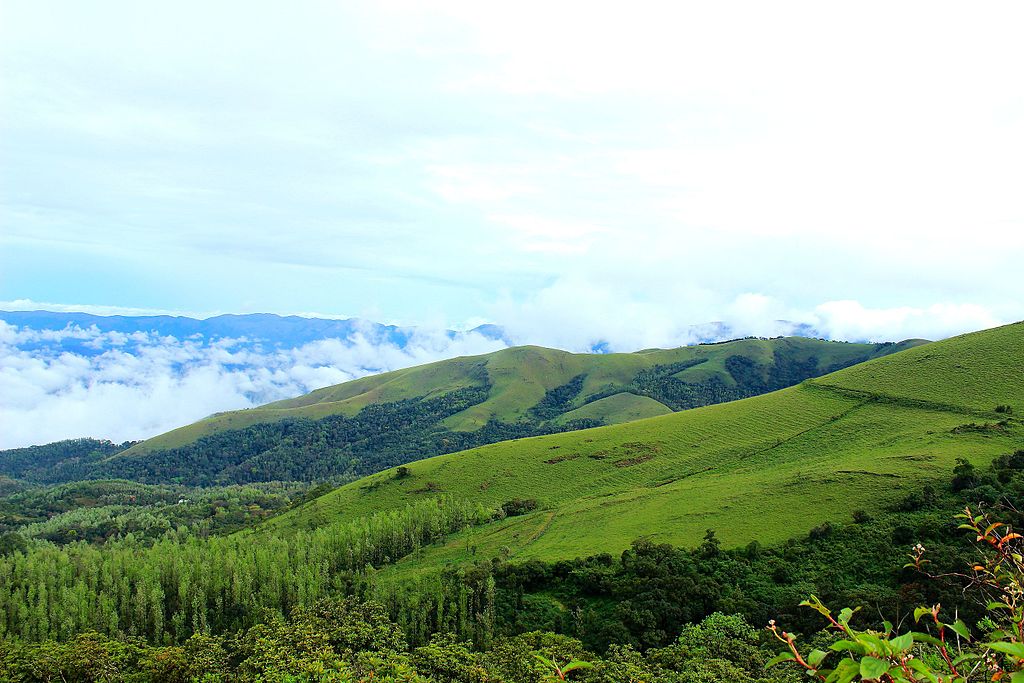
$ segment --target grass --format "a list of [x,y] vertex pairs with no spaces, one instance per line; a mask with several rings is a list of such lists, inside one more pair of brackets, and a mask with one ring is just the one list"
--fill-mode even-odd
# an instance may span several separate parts
[[673,412],[667,406],[652,398],[625,392],[594,401],[564,414],[556,421],[560,423],[583,419],[595,419],[610,424],[632,421],[667,414]]
[[706,381],[714,377],[731,386],[736,383],[725,367],[725,358],[736,355],[746,356],[761,363],[771,363],[776,351],[801,360],[813,357],[822,371],[837,364],[848,364],[902,347],[842,343],[800,338],[779,338],[769,340],[749,339],[725,343],[617,354],[577,354],[534,346],[517,347],[479,356],[463,357],[375,375],[318,390],[305,395],[251,409],[221,413],[142,442],[123,454],[132,456],[178,447],[215,433],[288,418],[318,419],[332,415],[354,415],[368,405],[414,398],[430,398],[464,387],[491,385],[488,399],[446,419],[440,426],[457,431],[475,431],[491,419],[514,423],[525,418],[529,410],[549,391],[580,375],[586,375],[582,390],[571,409],[579,411],[574,417],[595,417],[613,425],[670,411],[656,400],[625,396],[612,401],[597,401],[600,405],[583,406],[587,398],[610,388],[623,388],[643,369],[701,358],[707,361],[677,374],[683,381]]
[[[495,505],[516,497],[537,499],[540,510],[472,529],[385,570],[393,576],[429,571],[446,564],[497,556],[554,559],[621,550],[639,536],[680,545],[696,545],[709,527],[728,545],[780,542],[826,521],[847,521],[854,510],[876,511],[927,482],[947,481],[957,457],[983,464],[996,455],[1024,447],[1024,374],[1024,324],[1017,324],[910,349],[763,396],[601,428],[501,443],[409,464],[410,477],[397,480],[389,470],[342,487],[301,508],[270,521],[267,530],[312,527],[341,517],[350,519],[442,493]],[[994,410],[998,404],[1011,404],[1019,413],[998,429],[955,430],[968,423],[994,424],[1008,417]]]

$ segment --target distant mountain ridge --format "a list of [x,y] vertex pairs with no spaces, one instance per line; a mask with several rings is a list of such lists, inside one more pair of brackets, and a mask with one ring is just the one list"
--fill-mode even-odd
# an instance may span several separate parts
[[[134,316],[93,314],[81,312],[61,312],[45,310],[21,311],[0,311],[0,320],[12,325],[37,330],[62,331],[74,326],[85,330],[94,328],[104,333],[114,332],[129,335],[140,332],[185,339],[199,335],[208,342],[219,339],[247,340],[246,344],[264,344],[276,348],[294,348],[323,339],[348,339],[357,333],[403,348],[416,333],[427,331],[424,327],[389,325],[358,318],[339,319],[265,313],[225,314],[204,318],[170,315]],[[696,344],[720,342],[747,336],[722,321],[687,326],[684,343]],[[466,330],[447,330],[443,332],[450,340],[474,333],[490,340],[500,341],[509,346],[528,344],[534,341],[514,338],[499,324],[485,323]],[[780,320],[773,323],[772,329],[762,331],[762,335],[819,338],[827,337],[810,325]],[[71,351],[88,355],[100,352],[86,342],[64,337],[60,343]],[[607,341],[600,340],[593,343],[587,351],[593,353],[608,353],[612,347]],[[40,340],[39,345],[54,344],[54,340]],[[869,342],[861,339],[851,339],[846,341]]]
[[[128,334],[140,332],[185,339],[198,335],[208,340],[225,339],[244,339],[251,343],[264,343],[273,347],[292,348],[323,339],[348,339],[358,332],[403,348],[418,328],[382,324],[357,318],[341,319],[329,319],[291,315],[287,316],[264,313],[219,315],[204,319],[166,315],[146,316],[98,315],[86,313],[38,310],[34,311],[0,311],[0,319],[12,325],[38,330],[60,331],[75,326],[84,329],[95,328],[104,333],[114,332]],[[503,331],[495,325],[482,325],[464,332],[450,330],[444,331],[450,339],[472,332],[490,339],[502,339]],[[97,352],[86,344],[77,344],[74,351],[88,354]]]

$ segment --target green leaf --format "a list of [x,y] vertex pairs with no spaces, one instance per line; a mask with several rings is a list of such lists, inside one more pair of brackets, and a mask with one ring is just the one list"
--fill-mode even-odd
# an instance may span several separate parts
[[999,602],[989,602],[987,605],[987,610],[992,610],[1001,609],[1012,610],[1013,608],[1009,605]]
[[887,654],[889,649],[884,641],[876,635],[869,633],[860,633],[858,639],[860,641],[866,644],[869,652]]
[[931,683],[938,683],[939,679],[929,668],[924,662],[916,658],[907,661],[908,666],[916,672],[922,675]]
[[561,668],[562,673],[567,673],[574,670],[578,669],[589,668],[593,668],[594,665],[590,662],[584,661],[574,661],[567,664]]
[[821,650],[815,649],[807,656],[806,660],[808,664],[817,669],[828,654],[827,652]]
[[922,616],[926,615],[930,615],[932,613],[932,609],[927,607],[917,607],[914,612],[914,616],[915,622],[918,622]]
[[777,655],[771,659],[766,663],[765,668],[769,668],[773,666],[782,662],[795,660],[795,656],[790,652],[782,652]]
[[830,649],[837,651],[848,650],[863,655],[866,651],[863,645],[855,641],[845,640],[838,640],[830,646]]
[[929,644],[937,646],[942,646],[943,644],[941,640],[928,634],[917,632],[912,632],[913,640],[916,642]]
[[1010,677],[1010,683],[1024,683],[1024,671],[1019,671],[1014,673]]
[[849,683],[854,680],[860,671],[858,663],[854,660],[850,658],[846,658],[841,661],[831,675],[827,679],[829,683]]
[[877,680],[887,673],[890,665],[885,661],[870,656],[863,658],[860,662],[860,674],[864,680]]
[[886,620],[883,623],[883,632],[887,637],[891,633],[893,628],[893,624]]
[[945,626],[951,629],[961,637],[966,640],[970,640],[971,638],[970,632],[968,626],[962,620],[958,619],[954,624],[945,624]]
[[906,652],[913,646],[913,637],[912,633],[908,632],[894,638],[890,642],[891,646],[898,652]]
[[993,642],[989,643],[985,643],[985,647],[993,650],[997,652],[1005,653],[1017,658],[1024,659],[1024,644],[1015,642]]
[[849,608],[843,608],[840,613],[837,620],[842,624],[846,624],[850,621],[855,611]]

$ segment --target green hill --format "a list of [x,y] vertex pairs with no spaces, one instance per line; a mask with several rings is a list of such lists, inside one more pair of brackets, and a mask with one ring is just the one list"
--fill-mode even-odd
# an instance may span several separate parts
[[[182,446],[208,435],[256,424],[296,418],[319,419],[334,415],[354,416],[367,406],[433,398],[461,389],[487,387],[487,396],[482,401],[442,421],[444,426],[454,431],[475,431],[491,420],[509,423],[535,418],[530,411],[552,391],[563,389],[565,404],[553,404],[552,417],[560,417],[606,395],[647,393],[654,402],[626,400],[609,403],[604,409],[583,413],[611,424],[708,403],[704,396],[670,396],[656,383],[670,377],[691,387],[691,393],[719,391],[726,400],[762,393],[764,389],[795,382],[922,343],[921,339],[894,344],[855,344],[803,338],[746,339],[672,349],[613,354],[577,354],[535,346],[516,347],[480,356],[462,357],[362,378],[254,409],[222,413],[145,441],[126,452],[127,456]],[[644,371],[652,376],[638,378],[652,386],[630,386]],[[570,384],[576,378],[583,378],[576,392]]]
[[[537,510],[471,529],[400,563],[390,572],[420,571],[448,563],[494,556],[553,559],[621,550],[637,537],[694,546],[710,527],[728,545],[778,542],[825,522],[847,520],[855,509],[876,510],[930,481],[947,480],[957,457],[980,462],[1024,446],[1021,419],[1001,405],[1024,411],[1024,322],[909,349],[762,396],[611,426],[500,443],[411,463],[401,473],[386,471],[355,481],[270,522],[269,529],[312,528],[337,519],[353,519],[442,494],[495,506],[518,498],[537,502]],[[712,360],[691,369],[708,370]]]
[[827,372],[923,343],[917,340],[894,344],[853,344],[801,338],[743,339],[731,342],[624,354],[576,354],[532,346],[511,348],[486,355],[458,358],[363,378],[255,409],[223,413],[148,440],[98,464],[69,461],[21,476],[42,481],[64,481],[98,476],[127,478],[154,483],[215,484],[273,480],[315,480],[338,476],[357,477],[423,458],[505,440],[630,421],[769,392]]

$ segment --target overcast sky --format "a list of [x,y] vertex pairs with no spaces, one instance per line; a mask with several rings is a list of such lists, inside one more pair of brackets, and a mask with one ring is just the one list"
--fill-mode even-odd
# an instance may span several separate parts
[[0,13],[0,299],[199,312],[318,312],[409,324],[464,326],[488,320],[506,325],[522,339],[574,348],[601,337],[621,349],[671,344],[689,324],[724,319],[752,333],[767,334],[776,318],[814,322],[838,337],[936,337],[1024,318],[1021,272],[1024,253],[1024,4],[1009,3],[809,3],[311,2],[58,2],[1,0]]

